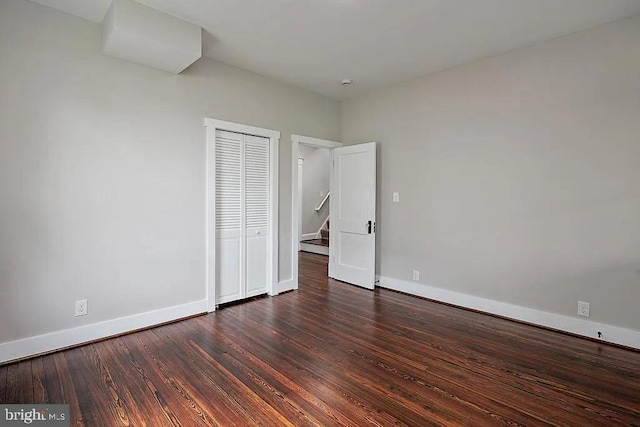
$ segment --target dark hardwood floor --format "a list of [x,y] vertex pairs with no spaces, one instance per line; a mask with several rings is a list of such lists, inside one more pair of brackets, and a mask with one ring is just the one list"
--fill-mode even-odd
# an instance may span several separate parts
[[71,405],[72,425],[185,425],[378,425],[548,425],[571,426],[606,425],[640,425],[640,353],[597,343],[384,290],[369,291],[326,279],[327,256],[300,254],[300,291],[223,308],[216,313],[0,367],[0,403],[67,403]]

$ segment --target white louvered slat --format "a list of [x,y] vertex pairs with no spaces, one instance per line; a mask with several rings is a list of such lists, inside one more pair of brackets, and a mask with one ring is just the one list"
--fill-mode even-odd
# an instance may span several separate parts
[[240,229],[242,225],[242,177],[241,173],[242,161],[242,149],[240,135],[228,132],[218,131],[216,134],[215,155],[216,173],[215,172],[216,186],[216,229]]
[[268,226],[269,176],[269,140],[265,138],[247,137],[245,143],[245,187],[246,219],[246,228],[265,228]]

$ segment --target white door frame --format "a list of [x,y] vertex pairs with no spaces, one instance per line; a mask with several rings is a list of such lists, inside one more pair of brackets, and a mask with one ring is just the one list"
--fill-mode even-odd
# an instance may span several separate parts
[[[297,212],[296,219],[298,220],[297,241],[298,241],[297,248],[298,252],[300,249],[300,241],[302,238],[302,222],[299,220],[302,216],[302,189],[304,177],[304,170],[303,172],[304,164],[304,159],[299,157],[298,160],[298,171],[297,194]],[[292,185],[296,185],[294,181]]]
[[292,146],[292,229],[291,233],[292,239],[292,243],[291,247],[292,253],[292,289],[298,289],[298,254],[299,248],[298,235],[299,231],[298,205],[300,202],[298,192],[298,168],[299,144],[320,148],[324,148],[331,149],[344,146],[339,142],[292,134],[291,136]]
[[270,155],[269,162],[269,178],[270,182],[269,193],[269,232],[267,262],[268,271],[267,284],[267,291],[270,296],[278,295],[278,188],[278,160],[280,132],[272,130],[208,118],[204,118],[204,125],[206,129],[206,247],[206,284],[207,312],[213,312],[216,307],[216,285],[215,280],[216,274],[215,255],[216,242],[215,215],[215,150],[216,130],[221,130],[269,138]]

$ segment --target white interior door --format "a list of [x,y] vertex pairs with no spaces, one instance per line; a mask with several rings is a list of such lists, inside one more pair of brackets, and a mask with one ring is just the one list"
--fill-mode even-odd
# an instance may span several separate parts
[[330,211],[331,223],[329,273],[330,277],[370,289],[374,288],[375,279],[376,191],[376,143],[367,143],[333,149],[333,169],[331,179],[331,199]]

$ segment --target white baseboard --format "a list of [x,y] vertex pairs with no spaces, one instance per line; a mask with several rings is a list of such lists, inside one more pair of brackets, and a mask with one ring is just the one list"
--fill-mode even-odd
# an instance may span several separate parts
[[48,352],[140,329],[207,312],[207,300],[202,300],[189,303],[105,321],[31,337],[0,344],[0,363]]
[[287,291],[294,290],[295,288],[295,284],[293,279],[288,279],[290,280],[286,280],[279,282],[278,287],[278,293],[286,292]]
[[302,234],[301,239],[301,241],[309,240],[313,240],[317,238],[317,233],[305,233],[307,234]]
[[604,341],[640,349],[640,331],[633,330],[588,320],[534,309],[447,290],[416,282],[412,282],[381,276],[379,286],[385,288],[399,291],[451,304],[542,326],[591,338],[598,338],[598,332],[602,333],[601,341]]

